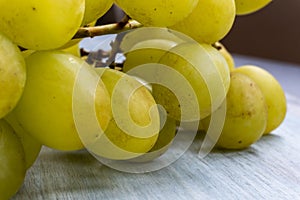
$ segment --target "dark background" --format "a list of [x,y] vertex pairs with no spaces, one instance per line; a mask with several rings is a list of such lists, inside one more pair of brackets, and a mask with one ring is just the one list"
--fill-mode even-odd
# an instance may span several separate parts
[[[273,0],[269,5],[258,12],[243,16],[238,16],[231,31],[222,41],[230,52],[247,55],[272,59],[291,62],[300,64],[300,0]],[[118,8],[114,7],[109,12],[98,21],[98,24],[109,23],[113,23],[114,21],[118,21],[122,18],[122,14]]]
[[297,63],[300,63],[300,0],[273,0],[267,7],[255,13],[244,16],[238,16],[230,33],[225,38],[223,41],[224,44],[231,52],[261,57]]

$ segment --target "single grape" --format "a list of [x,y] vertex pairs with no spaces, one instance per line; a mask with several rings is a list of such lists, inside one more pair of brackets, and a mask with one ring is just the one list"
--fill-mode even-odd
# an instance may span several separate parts
[[110,9],[113,4],[113,0],[85,0],[85,10],[84,17],[82,23],[82,25],[85,25],[90,23],[96,20],[102,16]]
[[169,28],[176,30],[185,34],[191,37],[197,41],[201,43],[206,43],[211,44],[220,40],[229,32],[233,24],[235,17],[235,4],[234,0],[199,0],[199,1],[196,7],[190,15],[174,25]]
[[18,191],[22,184],[24,180],[26,171],[25,168],[24,151],[21,143],[19,139],[15,134],[11,126],[6,122],[4,120],[0,120],[0,178],[0,199],[4,200],[9,199]]
[[[154,74],[157,80],[165,81],[173,88],[168,88],[161,84],[153,84],[152,89],[156,101],[166,109],[169,116],[179,121],[193,121],[202,119],[206,117],[222,103],[226,96],[230,80],[228,67],[226,62],[222,55],[214,48],[210,45],[194,43],[182,43],[171,49],[160,59],[159,64],[169,67],[168,72],[163,71],[165,67],[158,67]],[[180,73],[179,77],[175,77],[173,72]],[[190,85],[192,90],[189,90],[186,84]],[[200,119],[199,116],[198,109],[200,109]],[[179,80],[180,76],[184,79]],[[183,100],[180,104],[179,99]],[[173,91],[169,89],[175,89]]]
[[75,34],[82,22],[85,6],[85,0],[64,0],[56,1],[46,0],[42,1],[38,0],[25,1],[21,0],[13,0],[9,2],[4,0],[0,0],[0,30],[4,33],[14,42],[18,45],[28,49],[39,50],[43,50],[59,48],[68,42]]
[[235,0],[236,10],[236,14],[239,15],[243,15],[250,14],[259,10],[268,5],[273,0]]
[[[267,123],[267,107],[265,99],[263,93],[255,82],[247,76],[238,72],[231,72],[231,82],[229,90],[226,99],[227,109],[224,127],[216,145],[221,148],[232,149],[242,149],[247,147],[254,143],[261,138],[266,127]],[[201,121],[205,128],[207,130],[210,120],[210,116]],[[210,123],[213,127],[214,122]]]
[[0,33],[0,92],[0,118],[2,118],[14,108],[21,96],[25,85],[26,77],[26,73],[25,62],[23,57],[16,45],[15,45],[6,37]]
[[100,68],[95,69],[99,74],[111,98],[111,112],[113,113],[113,117],[110,121],[106,129],[104,129],[104,134],[97,137],[94,142],[86,146],[91,152],[101,157],[117,160],[131,159],[147,152],[154,146],[158,136],[160,125],[160,120],[157,106],[151,94],[146,87],[145,87],[138,81],[134,78],[115,70]]
[[217,42],[212,45],[222,54],[226,61],[228,65],[230,71],[233,71],[231,70],[235,69],[235,63],[233,58],[229,51],[228,51],[224,45],[219,42]]
[[[14,113],[21,126],[42,144],[55,149],[62,150],[76,150],[84,147],[77,132],[73,116],[73,112],[72,108],[73,104],[73,92],[79,71],[80,70],[84,70],[92,77],[98,77],[96,73],[92,70],[89,71],[90,67],[81,59],[70,54],[59,51],[43,51],[39,52],[35,52],[26,58],[26,63],[28,71],[26,87],[25,87],[23,95],[15,109]],[[83,81],[78,83],[80,88],[87,89],[88,86]],[[90,98],[94,98],[94,93],[89,93],[88,96],[82,96],[81,99]],[[103,102],[94,101],[96,107]]]
[[197,4],[198,0],[169,0],[165,1],[157,0],[146,1],[136,0],[115,0],[116,4],[122,8],[130,17],[138,21],[146,26],[154,26],[163,27],[170,26],[180,21],[189,15],[193,10]]
[[268,120],[266,129],[264,133],[266,134],[269,133],[278,127],[283,121],[286,115],[287,109],[287,104],[285,94],[279,82],[275,78],[272,74],[265,70],[256,66],[247,65],[249,66],[242,66],[235,69],[236,72],[244,74],[250,77],[260,88],[265,98],[267,104],[268,110]]
[[9,123],[14,130],[16,134],[19,138],[21,142],[24,149],[25,157],[25,165],[26,169],[29,169],[34,163],[40,152],[42,145],[25,130],[17,120],[13,113],[14,112],[11,112],[4,118],[7,123]]

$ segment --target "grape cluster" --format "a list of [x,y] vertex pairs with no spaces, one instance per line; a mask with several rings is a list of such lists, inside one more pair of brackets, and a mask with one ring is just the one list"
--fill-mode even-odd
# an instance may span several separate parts
[[[35,161],[43,145],[62,151],[72,151],[85,148],[96,156],[104,159],[117,160],[128,160],[134,163],[148,162],[166,153],[174,138],[181,134],[180,129],[195,131],[205,130],[215,146],[232,149],[239,149],[247,147],[266,134],[277,128],[284,119],[286,111],[286,102],[284,93],[280,85],[270,73],[256,66],[246,66],[235,68],[234,61],[230,54],[219,41],[230,31],[236,16],[255,12],[268,4],[271,0],[153,0],[149,1],[133,0],[90,0],[32,1],[12,0],[8,3],[4,0],[0,0],[0,164],[0,199],[8,199],[15,194],[23,182],[26,171]],[[123,72],[114,69],[96,68],[81,57],[78,46],[82,35],[95,36],[91,32],[99,30],[96,34],[113,33],[132,28],[132,19],[135,25],[145,27],[121,33],[113,45],[114,49],[107,53],[109,62],[115,55],[116,51],[123,54],[126,59],[121,65]],[[106,13],[114,3],[122,8],[128,16],[122,23],[100,27],[94,27],[95,21]],[[213,132],[220,129],[219,135]]]

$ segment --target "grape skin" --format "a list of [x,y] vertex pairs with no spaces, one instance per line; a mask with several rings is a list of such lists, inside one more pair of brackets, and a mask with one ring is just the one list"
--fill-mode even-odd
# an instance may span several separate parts
[[[228,67],[226,62],[222,55],[215,49],[209,45],[193,43],[183,43],[173,48],[160,59],[159,63],[170,67],[179,72],[192,87],[197,99],[190,99],[193,95],[187,93],[186,89],[182,88],[184,84],[177,80],[170,74],[165,73],[161,75],[163,79],[174,82],[172,85],[177,88],[181,88],[184,93],[177,94],[179,97],[184,99],[183,101],[186,106],[185,115],[180,111],[184,106],[179,103],[173,93],[162,86],[155,84],[153,86],[153,94],[157,102],[165,107],[169,115],[169,116],[179,121],[182,119],[189,121],[202,119],[210,115],[211,111],[219,106],[225,98],[229,85],[230,80]],[[211,94],[207,85],[208,84],[214,84],[216,89]],[[200,118],[192,115],[197,107],[200,109]],[[206,85],[204,78],[205,74],[207,77],[208,83]],[[205,73],[209,70],[209,76]],[[220,87],[216,84],[221,84]]]
[[[151,94],[146,87],[143,87],[136,79],[118,71],[108,69],[98,68],[96,69],[106,87],[111,99],[111,108],[118,109],[113,112],[122,118],[122,121],[116,120],[116,115],[113,116],[104,132],[106,137],[100,137],[90,146],[86,147],[95,154],[102,157],[110,159],[119,160],[129,159],[138,156],[147,152],[153,147],[158,137],[159,129],[160,125],[158,109],[157,109],[156,104]],[[117,102],[124,102],[128,106],[122,107],[118,107],[115,103],[120,104]],[[114,97],[113,94],[117,91],[124,93]],[[125,81],[124,84],[118,85],[119,81]],[[140,87],[136,90],[133,90],[136,86]],[[129,99],[127,99],[127,94],[131,95]],[[126,116],[127,111],[130,115]]]
[[[26,63],[28,71],[27,76],[27,82],[22,97],[14,110],[14,113],[17,119],[24,128],[27,131],[42,144],[55,149],[62,150],[76,150],[84,148],[84,147],[80,139],[75,126],[72,109],[73,91],[78,71],[82,68],[91,68],[83,60],[70,54],[59,51],[39,51],[32,54],[26,58]],[[93,77],[97,77],[96,73],[90,75]],[[82,81],[81,85],[85,86]]]
[[0,118],[3,118],[7,114],[15,107],[21,96],[25,85],[26,79],[26,71],[25,62],[23,57],[16,45],[15,45],[6,37],[0,33],[0,80]]
[[243,15],[250,14],[259,10],[268,5],[273,0],[235,0],[236,8],[236,14],[239,15]]
[[102,16],[110,9],[113,4],[113,0],[85,0],[85,10],[84,17],[82,23],[82,25],[86,25],[96,20]]
[[0,166],[0,199],[10,199],[18,190],[21,186],[24,180],[26,171],[25,168],[25,164],[24,151],[21,143],[19,139],[15,134],[11,126],[7,122],[2,119],[0,122],[0,161],[1,159]]
[[235,17],[235,4],[234,0],[199,0],[198,4],[190,15],[174,25],[169,28],[176,30],[185,34],[191,37],[200,43],[212,44],[222,39],[230,30],[233,24]]
[[115,3],[119,6],[132,18],[138,21],[146,26],[152,26],[163,27],[170,26],[180,21],[189,15],[193,10],[197,4],[198,0],[167,0],[163,1],[159,0],[144,1],[140,0],[115,0]]
[[[263,93],[255,82],[247,76],[241,73],[237,72],[231,72],[231,82],[229,90],[227,96],[226,100],[227,108],[226,116],[224,126],[221,134],[217,142],[216,146],[220,148],[231,149],[241,149],[246,148],[260,139],[263,134],[267,124],[267,107],[265,99]],[[202,123],[207,131],[208,126],[210,122],[210,117],[203,119]],[[211,122],[213,126],[214,122]]]
[[247,66],[242,66],[235,69],[235,71],[246,75],[250,77],[259,86],[263,93],[268,107],[268,120],[266,129],[264,132],[265,134],[269,133],[277,128],[283,121],[286,115],[287,110],[287,106],[285,94],[279,82],[275,78],[272,74],[265,70],[256,66],[250,65],[245,65]]
[[16,134],[20,140],[24,149],[25,157],[25,165],[26,169],[28,169],[32,166],[39,154],[42,147],[42,145],[23,128],[17,120],[13,113],[14,112],[11,112],[4,118],[7,123],[11,125],[11,126],[14,130]]
[[85,0],[62,0],[58,1],[46,0],[41,1],[37,0],[26,1],[22,0],[13,0],[8,2],[4,0],[0,0],[0,31],[4,33],[14,42],[18,45],[24,48],[36,50],[42,50],[55,49],[60,47],[67,43],[76,33],[82,22],[85,6]]

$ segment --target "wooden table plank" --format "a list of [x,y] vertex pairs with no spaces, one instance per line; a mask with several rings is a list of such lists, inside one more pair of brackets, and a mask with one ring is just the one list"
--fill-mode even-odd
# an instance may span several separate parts
[[[256,59],[242,56],[236,56],[237,64],[250,63],[266,64],[266,68],[270,69],[282,83],[287,92],[289,111],[283,124],[271,134],[263,137],[260,141],[243,151],[223,151],[215,150],[203,159],[197,155],[201,141],[201,136],[197,137],[194,143],[180,159],[171,165],[159,171],[143,174],[131,174],[117,171],[102,165],[86,151],[70,152],[60,152],[46,148],[43,149],[36,163],[28,172],[24,185],[13,199],[31,200],[54,199],[92,199],[167,199],[289,199],[299,199],[300,195],[300,138],[299,129],[300,109],[299,94],[296,88],[289,87],[291,83],[296,85],[300,83],[298,79],[300,70],[289,64]],[[292,71],[294,75],[288,75]]]

